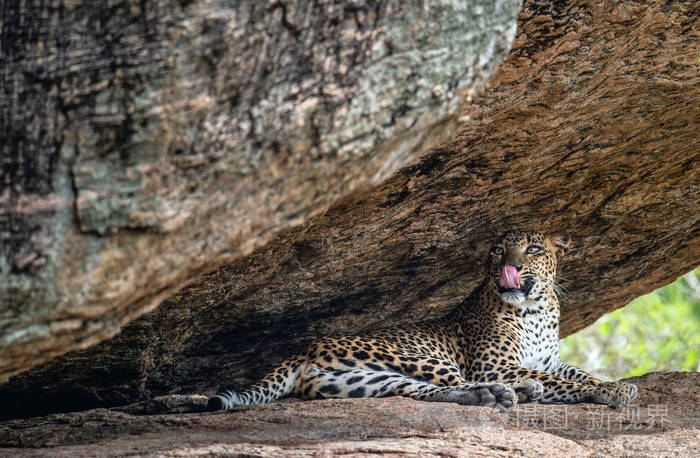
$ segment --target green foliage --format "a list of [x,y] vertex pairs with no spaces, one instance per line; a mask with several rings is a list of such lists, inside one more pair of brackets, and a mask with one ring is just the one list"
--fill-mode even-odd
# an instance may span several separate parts
[[602,317],[593,325],[561,341],[562,360],[580,367],[596,377],[606,380],[639,375],[652,371],[673,370],[700,371],[700,267],[678,279],[673,283],[635,300],[625,307]]

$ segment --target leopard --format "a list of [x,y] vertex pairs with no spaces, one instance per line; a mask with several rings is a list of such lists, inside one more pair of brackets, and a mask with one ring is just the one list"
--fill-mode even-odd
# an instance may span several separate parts
[[547,404],[597,403],[620,409],[626,407],[637,395],[637,386],[620,381],[601,381],[576,366],[560,361],[559,331],[561,287],[556,274],[558,265],[572,244],[567,232],[544,233],[530,230],[516,230],[503,233],[493,242],[486,261],[484,279],[469,296],[445,316],[403,326],[393,326],[354,336],[329,336],[314,341],[302,352],[287,359],[257,383],[242,391],[224,390],[208,399],[207,409],[211,411],[224,410],[239,406],[268,403],[289,395],[303,399],[358,398],[400,396],[422,401],[493,407],[505,412],[512,411],[519,403],[536,402]]

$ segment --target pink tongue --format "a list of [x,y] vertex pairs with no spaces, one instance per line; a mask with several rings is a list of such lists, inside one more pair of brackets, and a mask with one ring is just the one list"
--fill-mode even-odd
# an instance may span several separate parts
[[508,288],[518,288],[519,286],[518,271],[514,266],[510,265],[505,265],[502,269],[500,274],[499,283],[501,287]]

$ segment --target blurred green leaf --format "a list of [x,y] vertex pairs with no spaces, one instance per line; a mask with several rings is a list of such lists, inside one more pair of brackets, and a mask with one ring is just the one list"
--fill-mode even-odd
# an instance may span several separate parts
[[635,300],[625,307],[602,317],[593,325],[561,341],[562,360],[578,366],[601,379],[614,379],[643,374],[650,371],[666,371],[673,370],[700,371],[700,267],[678,279],[673,283]]

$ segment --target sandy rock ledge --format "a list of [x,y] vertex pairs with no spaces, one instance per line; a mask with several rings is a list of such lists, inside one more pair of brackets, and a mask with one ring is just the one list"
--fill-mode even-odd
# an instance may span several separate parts
[[389,453],[410,456],[688,456],[700,454],[700,393],[700,373],[653,373],[631,379],[641,389],[634,404],[620,411],[590,404],[566,406],[523,405],[510,414],[500,414],[492,409],[415,401],[399,398],[302,402],[292,399],[268,405],[240,408],[220,413],[195,412],[204,408],[204,396],[168,396],[116,409],[97,409],[0,423],[0,456],[186,456],[219,455],[274,456],[321,456],[336,455],[369,456]]

